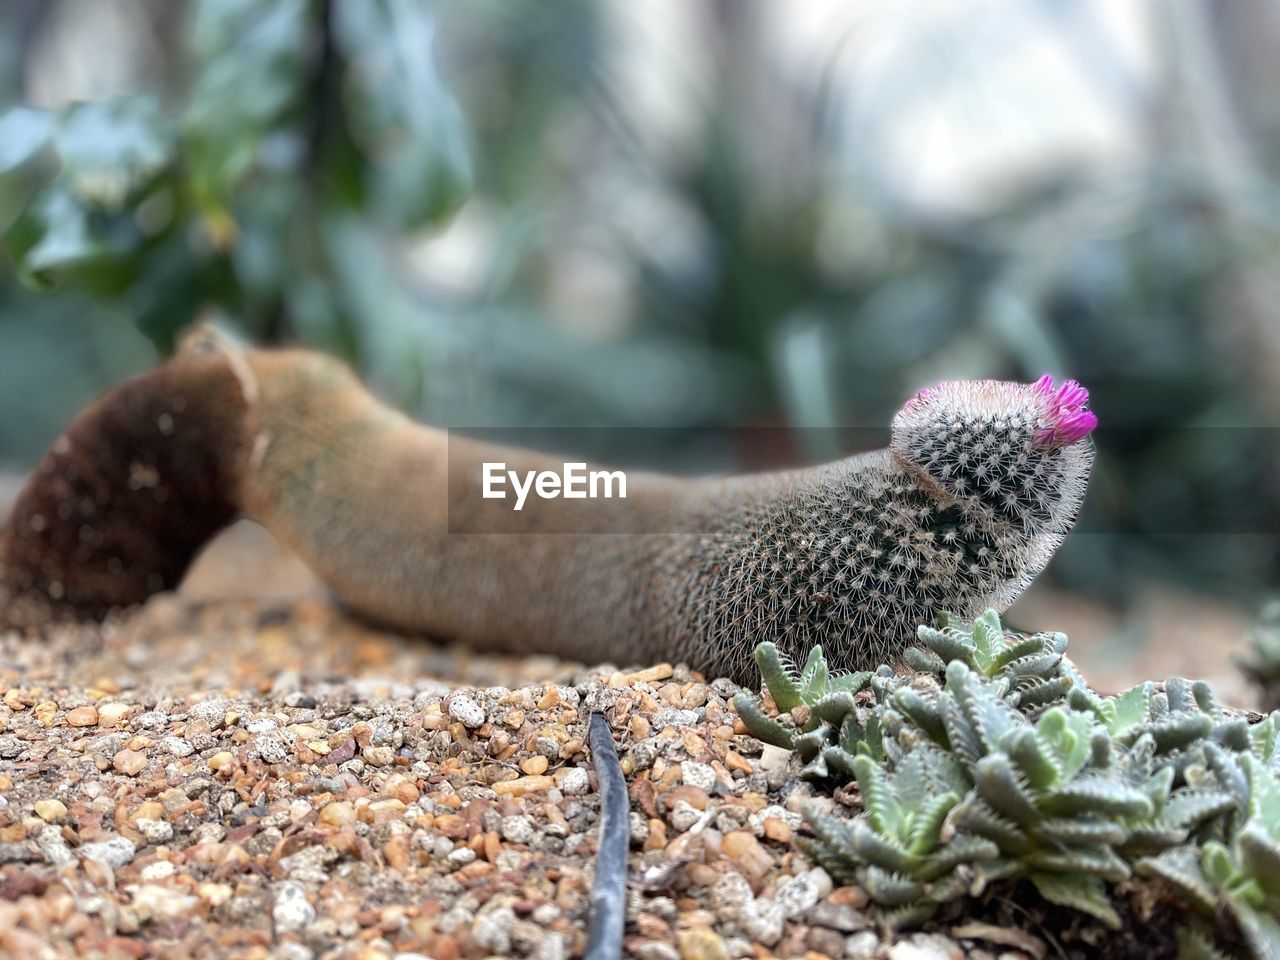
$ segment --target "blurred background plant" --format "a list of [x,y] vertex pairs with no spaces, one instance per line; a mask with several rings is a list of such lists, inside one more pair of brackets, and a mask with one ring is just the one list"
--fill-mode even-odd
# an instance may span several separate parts
[[883,427],[906,395],[938,378],[1075,376],[1090,388],[1105,429],[1085,517],[1051,569],[1056,583],[1109,604],[1130,603],[1137,584],[1162,581],[1248,602],[1277,574],[1280,365],[1276,166],[1280,164],[1279,11],[1257,4],[933,0],[905,7],[885,0],[586,2],[247,0],[15,0],[0,9],[0,173],[0,463],[27,467],[88,397],[171,348],[176,333],[198,316],[218,315],[260,341],[300,340],[349,357],[385,396],[417,415],[453,426],[681,427],[661,443],[650,430],[592,431],[595,454],[684,470],[827,458],[868,441],[856,428]]

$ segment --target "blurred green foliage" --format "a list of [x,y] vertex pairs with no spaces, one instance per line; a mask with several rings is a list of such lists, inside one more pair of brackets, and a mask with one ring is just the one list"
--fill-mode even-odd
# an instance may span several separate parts
[[20,277],[37,291],[71,287],[122,307],[163,351],[201,310],[216,306],[252,333],[270,338],[302,329],[309,340],[361,359],[372,349],[344,304],[359,296],[340,261],[377,231],[399,231],[439,222],[465,199],[471,175],[465,130],[459,110],[439,78],[431,57],[433,23],[425,5],[397,0],[333,5],[306,0],[205,0],[194,7],[186,35],[190,52],[190,93],[178,110],[163,110],[150,95],[74,104],[56,112],[17,108],[0,120],[0,210],[6,245]]
[[[837,119],[844,91],[833,86],[838,45],[815,55],[813,83],[775,74],[763,54],[756,2],[697,4],[717,41],[699,54],[710,80],[694,93],[679,146],[648,129],[622,81],[617,23],[598,2],[208,0],[172,5],[135,0],[169,31],[154,89],[47,110],[26,107],[16,63],[38,33],[18,21],[40,5],[16,2],[0,13],[0,97],[17,105],[0,118],[0,248],[24,286],[0,272],[0,377],[15,386],[15,402],[0,406],[0,459],[28,462],[90,392],[151,361],[143,334],[162,353],[196,316],[216,311],[260,341],[299,340],[348,356],[384,395],[421,416],[459,426],[788,426],[784,447],[759,453],[732,435],[708,432],[703,446],[646,450],[655,465],[688,468],[696,457],[718,467],[843,453],[842,426],[884,426],[905,396],[939,378],[1075,376],[1088,386],[1102,421],[1099,465],[1082,525],[1052,570],[1073,585],[1119,599],[1138,578],[1172,576],[1245,592],[1275,573],[1280,454],[1270,434],[1233,429],[1274,422],[1280,394],[1257,373],[1269,363],[1249,335],[1280,321],[1265,297],[1231,295],[1276,262],[1275,198],[1264,181],[1225,191],[1170,134],[1177,90],[1146,105],[1152,141],[1143,161],[1098,180],[1050,165],[991,214],[930,213],[898,202],[867,176]],[[614,447],[580,452],[618,458],[641,433],[614,431]],[[1080,62],[1107,75],[1105,44]],[[438,236],[447,226],[454,253],[440,261]]]

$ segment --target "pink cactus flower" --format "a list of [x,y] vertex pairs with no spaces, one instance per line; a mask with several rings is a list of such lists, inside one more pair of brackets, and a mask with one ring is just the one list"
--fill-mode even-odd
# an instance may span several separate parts
[[1045,446],[1066,446],[1081,440],[1094,430],[1098,424],[1097,415],[1085,408],[1089,398],[1088,391],[1075,380],[1066,380],[1055,390],[1053,378],[1046,374],[1034,383],[1034,388],[1045,396],[1048,405],[1047,418],[1050,424],[1036,433],[1035,442]]

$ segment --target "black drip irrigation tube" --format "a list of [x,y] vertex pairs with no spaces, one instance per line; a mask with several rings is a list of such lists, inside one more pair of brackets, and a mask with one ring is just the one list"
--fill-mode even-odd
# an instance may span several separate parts
[[587,944],[584,960],[615,960],[620,957],[626,910],[627,865],[630,836],[630,808],[626,785],[610,728],[602,713],[596,712],[590,715],[588,738],[593,765],[596,771],[601,799],[599,833]]

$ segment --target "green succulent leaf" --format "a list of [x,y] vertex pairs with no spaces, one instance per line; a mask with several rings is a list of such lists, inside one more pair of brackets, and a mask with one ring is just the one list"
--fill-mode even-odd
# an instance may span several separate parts
[[793,729],[784,726],[766,713],[758,698],[745,691],[741,691],[733,698],[736,712],[752,735],[763,742],[786,749],[794,749],[795,733]]
[[1173,714],[1166,720],[1151,724],[1145,729],[1155,740],[1158,752],[1166,753],[1183,748],[1196,741],[1205,738],[1212,731],[1214,724],[1210,716],[1196,712]]
[[1110,901],[1103,883],[1098,877],[1086,875],[1067,875],[1059,873],[1034,873],[1029,877],[1039,893],[1049,902],[1083,912],[1096,918],[1112,929],[1120,929],[1121,921]]
[[899,836],[904,826],[903,813],[896,796],[889,783],[886,773],[870,757],[860,756],[854,760],[855,771],[865,810],[872,825],[878,831],[889,836]]
[[1077,779],[1056,789],[1041,799],[1039,806],[1044,813],[1057,816],[1091,813],[1124,817],[1144,818],[1151,816],[1154,810],[1150,800],[1138,790],[1116,781],[1102,777],[1088,777]]
[[1026,827],[1041,819],[1041,814],[1034,803],[1031,791],[1018,773],[1006,754],[998,753],[983,758],[975,767],[975,781],[980,795],[995,811],[1022,827]]
[[1123,738],[1139,730],[1147,722],[1152,685],[1148,682],[1133,687],[1118,696],[1105,699],[1101,701],[1100,715],[1109,732],[1116,737]]
[[1180,927],[1177,933],[1179,947],[1178,960],[1231,960],[1228,956],[1220,951],[1214,946],[1211,934],[1202,925]]
[[1001,655],[1005,649],[1003,628],[1000,622],[998,614],[995,610],[988,610],[972,622],[974,668],[990,677],[999,669]]
[[804,703],[803,696],[790,671],[783,663],[776,645],[770,642],[763,642],[755,648],[754,657],[762,675],[765,684],[777,707],[780,712],[788,712]]
[[1232,902],[1232,912],[1249,945],[1253,956],[1267,960],[1280,956],[1280,920],[1270,911],[1253,909],[1237,902]]
[[1176,890],[1180,897],[1204,915],[1212,917],[1216,907],[1217,898],[1212,887],[1205,877],[1195,850],[1185,845],[1168,849],[1155,856],[1142,859],[1137,863],[1137,870],[1140,874],[1159,878]]

